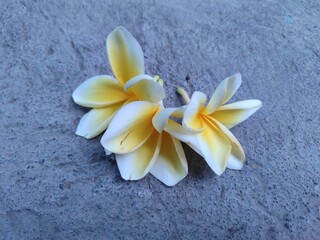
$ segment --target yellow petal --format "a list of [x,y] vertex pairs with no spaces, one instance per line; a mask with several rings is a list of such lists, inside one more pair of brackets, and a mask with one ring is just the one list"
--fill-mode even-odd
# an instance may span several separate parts
[[222,106],[218,108],[216,112],[212,113],[210,116],[217,120],[229,129],[244,121],[257,111],[262,105],[261,101],[255,99],[249,100],[241,101]]
[[245,154],[243,150],[241,145],[237,139],[226,127],[216,120],[211,117],[208,116],[207,119],[209,121],[214,125],[228,138],[231,143],[232,147],[232,151],[236,156],[238,158],[242,160],[243,162],[245,159]]
[[165,97],[165,93],[164,88],[155,81],[151,76],[147,75],[138,75],[127,82],[124,87],[124,90],[132,95],[133,93],[139,101],[147,101],[151,102],[156,103],[160,101]]
[[109,106],[118,103],[126,101],[130,96],[124,91],[122,86],[117,82],[117,80],[110,76],[106,75],[100,75],[91,78],[82,83],[78,88],[74,91],[72,96],[74,101],[78,104],[85,107],[92,107],[92,108]]
[[165,126],[167,125],[169,118],[171,115],[175,117],[182,117],[185,109],[185,107],[180,107],[178,108],[165,108],[158,112],[157,113],[153,118],[152,121],[153,125],[158,132],[161,133]]
[[212,124],[218,128],[229,140],[231,144],[231,152],[228,159],[227,164],[227,168],[233,169],[236,170],[241,170],[245,159],[245,154],[243,149],[241,145],[237,139],[226,127],[216,120],[211,117],[207,116],[206,119]]
[[188,171],[187,163],[185,155],[182,147],[180,141],[172,137],[168,133],[164,132],[162,134],[162,142],[159,155],[156,161],[150,171],[150,173],[154,176],[159,180],[168,186],[172,186],[176,184],[183,179],[187,175]]
[[120,26],[110,33],[107,38],[107,53],[109,60],[110,65],[114,74],[121,84],[122,82],[123,86],[128,80],[138,75],[144,74],[144,59],[143,52],[140,45],[136,40],[124,27]]
[[160,150],[161,140],[161,136],[158,132],[154,130],[151,135],[146,142],[134,151],[126,154],[116,154],[116,159],[119,170],[121,175],[123,179],[128,180],[138,180],[144,177],[150,170],[154,164],[158,156]]
[[190,102],[186,107],[182,122],[183,127],[185,127],[188,131],[193,132],[199,132],[203,130],[203,124],[202,120],[199,115],[199,113],[203,110],[205,102],[206,102],[206,95],[201,92],[196,91],[193,94]]
[[223,80],[218,86],[212,96],[207,106],[204,111],[204,115],[205,113],[207,115],[212,113],[218,109],[221,105],[225,103],[233,96],[240,86],[241,84],[241,77],[240,72],[236,74]]
[[152,119],[155,114],[160,106],[161,105],[142,101],[137,101],[128,104],[121,108],[115,115],[109,127],[103,136],[101,140],[101,144],[108,150],[115,153],[122,154],[131,152],[135,150],[141,146],[150,136],[154,130],[152,123]]
[[225,170],[230,153],[231,149],[231,144],[228,138],[224,134],[220,132],[218,128],[204,118],[204,130],[196,135],[197,139],[199,143],[201,152],[209,166],[217,175],[221,175]]
[[82,117],[78,125],[76,132],[77,135],[84,137],[88,139],[95,137],[104,131],[108,126],[111,121],[113,116],[124,103],[119,103],[121,104],[117,104],[110,106],[102,108],[93,109],[91,110]]

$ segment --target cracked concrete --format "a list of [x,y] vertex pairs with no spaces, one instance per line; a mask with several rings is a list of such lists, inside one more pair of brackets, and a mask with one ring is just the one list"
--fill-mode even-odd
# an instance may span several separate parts
[[[320,3],[316,1],[190,1],[41,1],[13,1],[5,1],[0,8],[0,85],[1,93],[0,124],[1,128],[0,177],[0,239],[250,239],[317,239],[320,233],[320,196],[319,115],[320,67],[319,28]],[[185,146],[189,164],[189,175],[175,187],[168,188],[149,175],[138,182],[122,181],[113,157],[107,158],[97,138],[89,141],[74,134],[79,119],[87,110],[72,103],[71,92],[87,78],[100,74],[111,74],[105,53],[105,41],[107,34],[118,25],[123,25],[138,39],[145,53],[146,73],[159,75],[164,79],[167,96],[164,103],[168,106],[179,106],[181,102],[174,90],[180,85],[190,92],[198,90],[210,95],[220,81],[237,72],[242,73],[244,83],[232,101],[254,98],[262,100],[264,107],[247,121],[232,130],[244,147],[248,158],[242,171],[227,171],[220,177],[216,176],[199,156]]]

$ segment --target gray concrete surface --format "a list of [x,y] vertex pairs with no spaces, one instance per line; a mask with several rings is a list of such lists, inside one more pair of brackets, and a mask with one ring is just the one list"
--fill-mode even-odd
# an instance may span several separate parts
[[[320,239],[320,175],[319,136],[320,46],[320,1],[273,1],[230,0],[226,1],[84,1],[13,1],[2,1],[0,8],[0,87],[1,91],[0,126],[0,239],[294,239]],[[146,69],[149,74],[159,74],[165,81],[167,107],[180,105],[181,101],[175,93],[175,86],[183,86],[190,92],[200,90],[209,95],[221,80],[237,72],[242,72],[243,84],[233,100],[256,98],[263,100],[264,106],[250,119],[232,130],[246,150],[247,162],[242,171],[228,171],[220,177],[216,176],[200,157],[185,147],[189,163],[189,176],[173,188],[166,187],[150,175],[138,182],[122,181],[113,157],[108,159],[99,143],[99,138],[89,141],[74,134],[79,119],[87,110],[72,103],[71,93],[81,82],[94,75],[111,73],[105,53],[105,40],[108,33],[117,25],[124,25],[140,42],[145,53]]]

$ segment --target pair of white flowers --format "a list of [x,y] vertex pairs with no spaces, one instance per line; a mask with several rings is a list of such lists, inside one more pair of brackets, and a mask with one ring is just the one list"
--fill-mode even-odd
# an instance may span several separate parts
[[[85,107],[93,108],[81,118],[76,134],[89,139],[95,137],[106,130],[100,141],[108,154],[115,153],[117,164],[122,178],[129,180],[137,180],[142,178],[149,172],[163,183],[169,186],[175,185],[187,175],[188,171],[187,161],[180,141],[183,141],[203,157],[214,172],[219,175],[223,173],[226,168],[241,169],[245,158],[244,151],[238,141],[229,129],[245,120],[261,107],[261,102],[257,100],[249,100],[223,105],[234,95],[241,83],[241,74],[236,74],[222,81],[213,94],[207,105],[205,93],[194,92],[190,100],[184,90],[179,87],[177,91],[185,98],[186,105],[178,108],[164,108],[162,101],[166,95],[160,77],[152,77],[145,74],[144,65],[144,56],[141,47],[134,37],[123,27],[118,27],[107,36],[107,54],[114,77],[107,75],[101,75],[90,78],[81,84],[73,93],[73,98],[76,103]],[[172,120],[171,116],[182,119],[182,125]]]

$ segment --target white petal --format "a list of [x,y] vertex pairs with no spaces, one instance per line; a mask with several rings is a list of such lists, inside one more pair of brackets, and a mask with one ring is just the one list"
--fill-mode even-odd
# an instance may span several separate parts
[[172,137],[167,133],[163,131],[162,136],[162,142],[159,155],[156,161],[150,171],[150,173],[154,176],[159,180],[168,186],[172,186],[176,184],[183,179],[187,175],[188,171],[187,163],[185,155],[182,147],[180,142],[176,139]]
[[199,115],[202,110],[203,110],[205,102],[206,102],[206,97],[204,93],[196,91],[193,94],[190,102],[186,107],[183,118],[182,123],[183,127],[185,127],[188,131],[193,132],[199,132],[203,130],[203,124],[202,120]]
[[144,177],[150,170],[156,161],[159,154],[161,142],[161,136],[158,132],[154,130],[152,134],[143,145],[142,145],[134,151],[126,154],[116,154],[116,159],[119,170],[121,175],[123,179],[128,180],[138,180]]
[[228,138],[224,134],[219,131],[219,129],[211,123],[204,118],[204,130],[196,135],[197,139],[199,143],[201,152],[209,166],[217,175],[221,175],[224,171],[226,167],[227,163],[231,150],[231,144]]
[[107,149],[112,152],[122,154],[126,153],[131,152],[140,147],[150,136],[154,130],[152,123],[152,119],[158,110],[161,105],[142,101],[137,101],[126,105],[120,109],[114,117],[109,127],[103,136],[101,140],[101,144]]
[[112,119],[114,115],[123,104],[121,103],[122,104],[117,104],[110,106],[102,108],[93,109],[91,110],[82,117],[78,125],[76,132],[77,135],[84,137],[88,139],[95,137],[104,131],[108,126]]
[[172,115],[176,117],[183,116],[183,112],[185,111],[185,107],[181,107],[177,108],[165,108],[160,111],[156,114],[152,120],[153,125],[158,132],[162,132],[162,131],[167,124],[168,121],[170,116]]
[[110,33],[107,38],[107,53],[109,60],[110,65],[114,74],[121,84],[122,82],[123,86],[127,81],[137,75],[144,74],[144,59],[143,52],[140,45],[136,40],[124,27],[120,26]]
[[72,95],[74,101],[78,104],[85,107],[93,107],[91,108],[109,106],[118,103],[126,101],[130,96],[124,91],[122,86],[117,82],[117,80],[110,76],[106,75],[99,75],[86,80],[79,86],[75,90]]
[[241,77],[240,72],[236,74],[223,80],[218,86],[212,96],[204,112],[206,115],[210,114],[217,110],[221,105],[225,103],[233,96],[240,86],[241,84]]
[[156,103],[160,101],[165,97],[165,93],[164,88],[155,81],[151,76],[147,75],[139,75],[131,79],[125,84],[124,89],[127,92],[135,95],[138,100],[143,101],[147,101],[151,102]]
[[243,166],[243,160],[242,160],[238,158],[231,152],[231,155],[230,153],[229,158],[227,164],[227,168],[235,170],[241,170]]
[[220,122],[225,126],[228,128],[231,128],[244,121],[247,119],[258,110],[262,106],[262,102],[259,100],[254,99],[250,100],[240,101],[222,106],[219,108],[213,113],[210,116],[214,118]]

